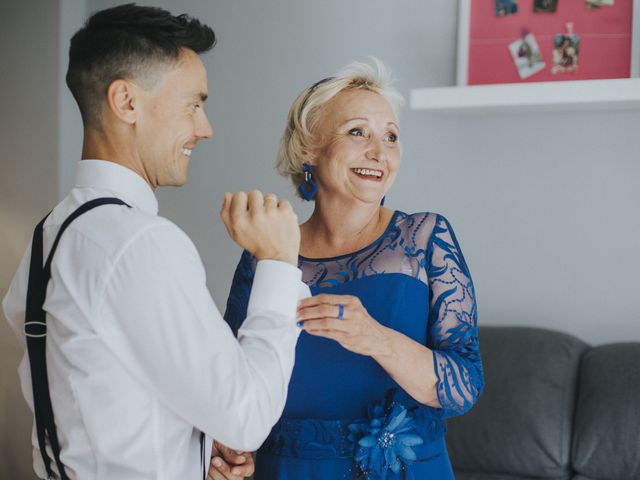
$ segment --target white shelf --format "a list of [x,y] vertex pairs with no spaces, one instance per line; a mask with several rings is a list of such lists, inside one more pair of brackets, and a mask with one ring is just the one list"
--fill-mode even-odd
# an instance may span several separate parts
[[445,113],[484,113],[504,111],[555,111],[640,109],[640,78],[623,79],[591,80],[489,85],[411,89],[410,103],[411,109]]

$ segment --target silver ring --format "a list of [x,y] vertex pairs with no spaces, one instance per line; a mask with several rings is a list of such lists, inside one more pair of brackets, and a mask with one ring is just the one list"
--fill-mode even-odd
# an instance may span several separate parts
[[344,311],[344,304],[340,303],[339,305],[338,303],[339,311],[337,318],[338,320],[342,320],[343,319]]

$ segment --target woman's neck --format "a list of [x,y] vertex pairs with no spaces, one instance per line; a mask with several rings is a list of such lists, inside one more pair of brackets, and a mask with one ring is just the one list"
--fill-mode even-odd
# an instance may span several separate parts
[[379,205],[366,206],[360,205],[333,207],[324,206],[321,202],[317,202],[312,215],[301,227],[301,255],[311,258],[321,258],[337,256],[354,252],[364,247],[372,242],[384,232],[392,215],[391,211]]

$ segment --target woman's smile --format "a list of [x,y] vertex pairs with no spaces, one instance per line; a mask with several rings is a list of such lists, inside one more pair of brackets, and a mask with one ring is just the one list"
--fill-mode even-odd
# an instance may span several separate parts
[[351,171],[359,178],[370,181],[378,182],[382,181],[385,173],[381,170],[376,169],[358,168],[352,168]]

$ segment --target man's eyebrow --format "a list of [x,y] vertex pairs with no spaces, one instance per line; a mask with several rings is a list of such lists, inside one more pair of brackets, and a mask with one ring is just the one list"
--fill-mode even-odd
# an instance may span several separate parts
[[201,101],[204,102],[207,100],[208,96],[208,94],[204,93],[200,93],[198,96]]

